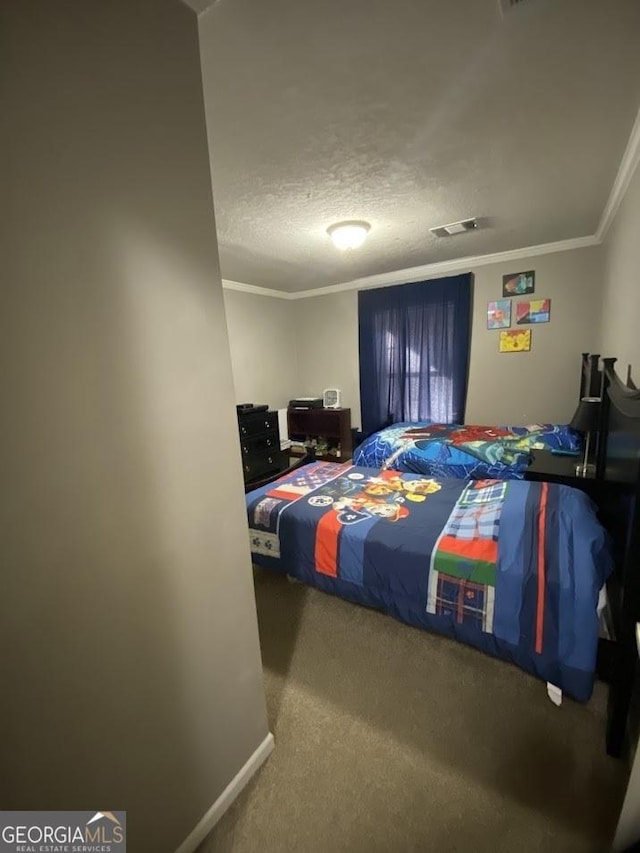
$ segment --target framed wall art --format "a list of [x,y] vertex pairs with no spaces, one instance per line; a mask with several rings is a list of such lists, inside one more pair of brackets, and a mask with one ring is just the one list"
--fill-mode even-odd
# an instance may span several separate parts
[[550,299],[539,299],[529,301],[517,302],[516,307],[516,325],[546,323],[550,321]]
[[507,299],[488,302],[487,315],[487,329],[494,329],[509,328],[511,325],[511,301]]
[[499,348],[499,353],[528,352],[531,348],[531,329],[524,330],[500,331]]
[[522,296],[535,293],[535,271],[527,271],[509,274],[503,276],[502,297]]

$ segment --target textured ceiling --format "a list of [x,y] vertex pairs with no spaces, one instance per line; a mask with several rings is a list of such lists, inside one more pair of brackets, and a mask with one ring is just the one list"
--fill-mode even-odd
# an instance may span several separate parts
[[[466,256],[497,252],[595,233],[640,104],[640,0],[530,0],[502,19],[497,0],[322,0],[220,0],[199,18],[208,128],[212,147],[212,171],[222,271],[224,278],[287,291],[300,291],[403,268]],[[366,244],[355,252],[339,253],[326,235],[327,225],[342,219],[366,219],[373,225]],[[471,216],[479,217],[485,227],[478,231],[439,241],[428,228]]]

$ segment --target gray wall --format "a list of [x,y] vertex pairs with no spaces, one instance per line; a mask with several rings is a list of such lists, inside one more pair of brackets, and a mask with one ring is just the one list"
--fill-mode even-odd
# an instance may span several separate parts
[[358,315],[356,290],[293,301],[297,315],[295,325],[297,331],[300,396],[320,396],[325,388],[339,388],[342,392],[342,406],[351,408],[352,426],[360,425],[359,361],[358,352]]
[[218,266],[195,15],[177,0],[116,0],[88,4],[83,0],[6,0],[0,12],[6,50],[2,52],[2,116],[11,132],[3,137],[3,277],[0,319],[0,366],[4,399],[0,430],[2,578],[0,625],[3,742],[0,775],[0,799],[4,809],[127,809],[131,851],[165,853],[175,849],[269,733],[267,729],[228,344]]
[[298,369],[296,357],[297,345],[293,303],[281,299],[224,289],[224,296],[236,398],[237,402],[267,403],[273,408],[282,408],[287,406],[290,399],[298,394]]
[[[567,421],[574,411],[578,391],[580,352],[594,350],[598,343],[602,260],[600,246],[541,256],[511,263],[480,266],[473,270],[475,277],[471,356],[466,421],[470,423],[526,423],[538,421]],[[348,291],[292,302],[297,311],[298,351],[300,394],[312,395],[334,385],[343,390],[343,406],[352,407],[352,424],[360,425],[359,393],[357,291]],[[502,354],[498,352],[498,332],[486,329],[487,302],[501,297],[502,275],[526,269],[536,270],[536,297],[551,297],[551,322],[532,329],[532,349],[530,353]]]
[[[474,308],[466,420],[470,423],[526,424],[536,422],[568,422],[575,410],[579,391],[580,353],[597,351],[599,326],[601,275],[601,248],[594,247],[546,255],[514,263],[489,265],[475,269]],[[486,329],[487,302],[501,297],[502,274],[533,268],[536,273],[535,298],[551,297],[551,322],[532,328],[532,347],[529,353],[498,353],[499,332]]]
[[604,283],[602,300],[602,327],[601,350],[618,358],[617,368],[621,377],[625,378],[627,365],[631,364],[636,383],[640,382],[640,334],[639,330],[640,308],[640,168],[636,168],[635,174],[615,218],[604,245]]

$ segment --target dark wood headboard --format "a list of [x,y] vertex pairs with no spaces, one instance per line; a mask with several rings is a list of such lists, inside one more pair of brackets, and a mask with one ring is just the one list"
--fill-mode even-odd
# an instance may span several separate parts
[[616,358],[603,358],[600,422],[596,477],[619,483],[638,484],[640,475],[640,393],[631,382],[628,374],[626,383],[620,379],[614,369]]
[[607,727],[607,747],[610,754],[620,755],[626,737],[629,711],[637,661],[635,627],[640,618],[640,391],[630,387],[617,376],[613,367],[614,359],[603,359],[603,380],[601,414],[601,427],[596,476],[600,481],[598,485],[600,517],[612,536],[616,569],[607,584],[616,650],[616,662],[610,688]]

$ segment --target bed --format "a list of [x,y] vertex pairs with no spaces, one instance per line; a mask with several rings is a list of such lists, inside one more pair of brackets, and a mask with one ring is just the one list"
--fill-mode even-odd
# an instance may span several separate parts
[[[416,423],[401,422],[389,425],[365,439],[354,451],[353,460],[355,464],[375,468],[386,468],[432,476],[481,479],[487,478],[506,479],[523,479],[533,450],[557,450],[578,454],[582,448],[581,436],[567,425],[544,423],[522,426],[512,426],[443,424],[424,421]],[[584,396],[599,396],[603,375],[599,367],[599,354],[583,353],[581,357],[579,399]]]
[[317,461],[246,495],[253,562],[357,603],[379,609],[406,623],[451,637],[516,665],[583,702],[592,692],[598,645],[598,595],[613,566],[606,533],[597,520],[593,504],[583,492],[553,484],[517,481],[466,481]]
[[579,454],[581,447],[581,437],[566,425],[540,424],[522,426],[449,425],[422,422],[394,424],[370,436],[353,453],[354,464],[445,477],[483,479],[522,479],[531,459],[531,451],[538,449],[558,449]]
[[[595,503],[580,490],[558,485],[514,480],[488,482],[452,480],[328,463],[312,463],[246,495],[253,562],[350,600],[380,609],[410,624],[445,634],[512,662],[581,701],[589,697],[596,665],[599,678],[609,683],[605,741],[608,754],[621,757],[634,742],[639,720],[633,720],[640,642],[640,394],[629,375],[625,383],[614,373],[615,358],[602,359],[584,354],[579,396],[602,396],[595,476],[582,484]],[[606,578],[606,639],[598,636],[597,599],[603,600],[601,585]],[[470,551],[458,553],[450,537]]]

